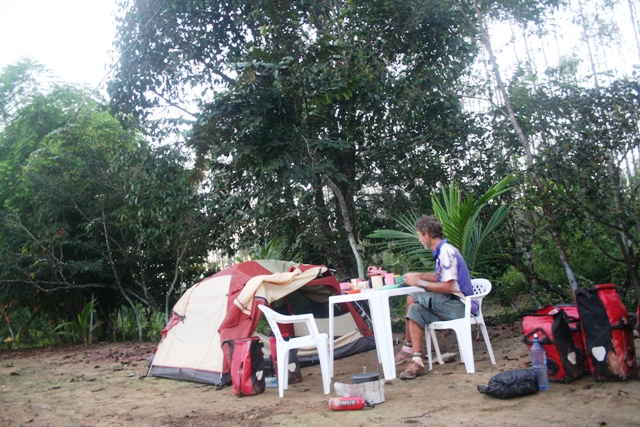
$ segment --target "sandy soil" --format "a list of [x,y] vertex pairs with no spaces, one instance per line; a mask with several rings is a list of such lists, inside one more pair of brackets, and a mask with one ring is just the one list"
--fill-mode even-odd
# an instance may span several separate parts
[[[492,365],[482,342],[475,342],[476,374],[468,375],[459,360],[434,366],[434,370],[412,381],[394,380],[385,384],[385,402],[359,411],[331,411],[328,407],[329,396],[322,395],[320,368],[316,366],[302,368],[303,382],[291,386],[281,400],[275,388],[257,396],[237,398],[230,387],[220,390],[208,385],[147,377],[146,359],[155,345],[132,343],[106,343],[90,346],[68,346],[50,349],[0,351],[0,426],[178,426],[182,427],[219,426],[366,426],[370,425],[493,426],[497,425],[518,426],[552,425],[573,426],[640,426],[640,381],[636,378],[623,382],[598,383],[586,375],[570,384],[552,383],[549,391],[509,400],[500,400],[478,393],[477,386],[487,384],[490,378],[501,371],[527,367],[529,355],[525,345],[520,342],[520,324],[489,328],[498,365]],[[336,361],[336,382],[350,383],[350,377],[366,367],[368,372],[381,372],[375,350]],[[453,335],[447,334],[440,339],[442,352],[457,352]],[[640,340],[636,339],[636,352],[640,355]]]

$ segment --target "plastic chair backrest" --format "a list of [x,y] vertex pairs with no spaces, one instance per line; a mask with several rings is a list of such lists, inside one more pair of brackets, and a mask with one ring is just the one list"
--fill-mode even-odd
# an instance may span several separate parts
[[[478,310],[475,317],[482,317],[482,304],[483,298],[489,294],[492,288],[492,284],[489,280],[481,278],[473,279],[472,278],[471,283],[474,293],[473,297],[466,297],[469,302],[470,298],[476,300],[478,304]],[[474,317],[472,314],[471,317]]]
[[319,332],[312,314],[293,315],[284,315],[277,312],[265,305],[260,305],[259,308],[264,314],[274,335],[278,341],[284,341],[278,323],[283,324],[305,323],[309,332],[309,336],[314,337],[318,336]]
[[474,296],[481,296],[479,295],[485,296],[489,294],[492,288],[491,282],[489,280],[480,278],[481,279],[472,279],[471,284],[474,292]]

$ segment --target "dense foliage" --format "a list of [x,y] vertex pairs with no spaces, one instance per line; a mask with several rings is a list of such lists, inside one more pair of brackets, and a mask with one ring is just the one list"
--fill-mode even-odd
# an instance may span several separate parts
[[190,181],[184,157],[168,147],[152,148],[134,132],[127,131],[86,92],[75,87],[54,85],[22,100],[0,137],[0,188],[0,258],[3,268],[0,272],[1,294],[4,307],[28,307],[33,313],[43,311],[52,319],[66,319],[71,312],[79,312],[91,294],[98,300],[104,317],[126,304],[140,317],[138,302],[148,309],[148,315],[168,309],[171,294],[203,271],[210,233],[216,232],[211,222],[216,216],[207,214],[207,200]]
[[[426,201],[438,182],[459,172],[465,152],[460,149],[472,123],[462,112],[452,85],[473,59],[474,45],[451,4],[415,2],[238,2],[230,3],[179,1],[166,8],[149,7],[147,2],[135,2],[124,18],[118,42],[124,56],[111,92],[115,104],[139,118],[149,111],[144,107],[182,93],[174,88],[188,83],[211,90],[215,85],[221,87],[212,100],[203,104],[188,143],[198,154],[198,166],[209,171],[207,178],[231,232],[250,248],[266,239],[280,236],[298,249],[308,262],[331,263],[343,275],[353,275],[356,268],[349,240],[357,242],[393,204],[413,205],[417,201]],[[138,75],[149,76],[141,83]],[[148,43],[151,36],[159,42]]]
[[[281,257],[331,266],[341,278],[362,276],[365,265],[378,264],[401,273],[413,264],[395,241],[382,249],[366,236],[384,236],[404,217],[404,231],[412,234],[412,214],[437,212],[477,271],[493,280],[496,298],[503,304],[538,303],[572,299],[571,286],[613,281],[631,306],[640,299],[637,275],[640,250],[637,158],[639,153],[640,83],[635,75],[605,79],[590,56],[591,75],[583,79],[576,73],[581,61],[569,56],[538,74],[529,58],[507,75],[500,70],[489,34],[491,25],[507,24],[529,38],[543,33],[545,20],[583,5],[568,1],[451,1],[417,0],[285,1],[123,0],[115,46],[120,58],[108,87],[109,105],[78,86],[52,82],[41,65],[25,59],[0,71],[0,314],[0,337],[19,344],[27,328],[44,330],[44,324],[65,325],[66,336],[90,342],[93,334],[143,338],[157,333],[180,293],[208,272],[207,257]],[[595,47],[595,34],[583,19],[583,41]],[[610,3],[597,1],[595,7],[607,11]],[[498,186],[512,183],[511,191],[494,190]],[[32,337],[43,342],[50,339],[34,333]],[[613,38],[599,34],[602,44]]]

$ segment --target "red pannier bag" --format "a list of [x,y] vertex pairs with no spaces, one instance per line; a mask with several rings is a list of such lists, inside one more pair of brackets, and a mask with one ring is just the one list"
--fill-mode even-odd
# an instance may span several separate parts
[[581,320],[581,326],[587,360],[592,373],[596,381],[617,380],[625,380],[638,372],[633,336],[633,323],[626,308],[617,293],[615,284],[602,284],[590,289],[579,288],[575,292],[575,298]]
[[535,311],[524,312],[521,316],[523,335],[523,340],[530,350],[534,340],[534,334],[538,335],[539,340],[545,351],[547,358],[547,368],[550,381],[568,383],[578,378],[584,373],[586,368],[584,351],[582,347],[582,340],[580,335],[579,322],[575,306],[569,305],[561,305],[555,306],[551,305]]
[[234,392],[239,397],[255,395],[265,391],[264,365],[264,355],[262,349],[263,345],[257,336],[234,340],[228,340],[223,343],[229,345],[230,363],[230,374]]

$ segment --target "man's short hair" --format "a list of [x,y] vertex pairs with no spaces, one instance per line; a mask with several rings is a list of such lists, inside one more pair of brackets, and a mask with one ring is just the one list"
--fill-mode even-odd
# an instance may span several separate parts
[[434,215],[423,215],[416,221],[414,225],[416,230],[423,233],[426,232],[433,238],[444,238],[442,228],[442,226]]

